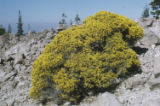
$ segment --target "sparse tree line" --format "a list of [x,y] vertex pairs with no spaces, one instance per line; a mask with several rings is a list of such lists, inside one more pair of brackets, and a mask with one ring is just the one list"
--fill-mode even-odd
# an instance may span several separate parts
[[[71,27],[73,24],[79,25],[81,22],[81,18],[80,20],[79,14],[76,14],[75,18],[74,19],[74,24],[73,21],[71,19],[70,22]],[[62,13],[62,18],[59,22],[59,24],[67,24],[66,19],[67,17],[65,13]]]
[[[150,14],[155,18],[157,19],[160,18],[160,0],[154,0],[148,5],[150,5],[152,10],[150,12],[149,6],[147,5],[145,6],[143,11],[142,14],[141,18],[147,18],[151,15]],[[16,35],[19,36],[24,35],[23,25],[21,12],[19,10],[18,19],[17,27],[17,31]],[[5,33],[12,33],[12,28],[10,24],[8,25],[8,29],[6,32],[6,30],[1,24],[0,27],[0,35],[3,35]],[[72,20],[70,20],[70,24],[71,26],[73,25],[77,25],[81,24],[81,20],[78,14],[76,16],[75,15],[74,24]],[[59,22],[59,24],[67,24],[66,19],[67,17],[65,13],[62,13],[62,18]],[[28,30],[29,30],[31,29],[29,23],[28,26]]]
[[[17,30],[18,28],[16,35],[19,36],[23,35],[23,31],[24,33],[23,29],[22,16],[20,10],[19,11],[18,17]],[[2,35],[6,33],[6,29],[1,25],[0,26],[0,35]],[[8,25],[8,29],[7,33],[12,33],[12,29],[11,24]]]
[[74,21],[70,20],[70,22],[71,23],[67,24],[66,19],[67,17],[65,13],[62,13],[62,17],[61,15],[62,18],[59,22],[58,26],[56,28],[57,33],[58,32],[68,28],[68,26],[69,24],[69,27],[76,25],[80,25],[81,24],[81,20],[78,14],[77,13],[74,19]]
[[[20,10],[19,11],[18,16],[17,31],[16,36],[19,36],[24,35],[23,24],[22,20],[22,16]],[[8,25],[8,29],[6,32],[6,30],[1,24],[0,27],[0,35],[2,35],[6,33],[12,33],[12,29],[11,24]],[[65,13],[62,13],[62,18],[59,22],[59,24],[67,24],[66,19],[67,17]],[[79,25],[81,21],[81,20],[78,14],[76,14],[75,19],[74,21],[76,25]],[[28,25],[28,31],[32,30],[31,29],[31,27],[29,23]],[[70,24],[72,27],[73,23],[72,20],[71,20]]]

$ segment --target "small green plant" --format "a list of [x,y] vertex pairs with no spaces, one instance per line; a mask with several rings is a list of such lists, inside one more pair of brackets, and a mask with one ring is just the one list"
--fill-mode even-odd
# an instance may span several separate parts
[[143,37],[143,29],[139,26],[133,21],[123,16],[108,12],[104,11],[101,11],[92,16],[89,17],[84,20],[83,25],[75,26],[61,32],[59,32],[52,42],[46,46],[43,52],[37,59],[34,63],[31,75],[32,81],[32,87],[30,91],[30,98],[37,99],[43,96],[43,90],[47,89],[52,87],[57,89],[61,94],[63,101],[69,101],[75,103],[84,96],[88,94],[89,91],[93,91],[95,89],[107,88],[111,86],[117,78],[121,76],[125,76],[129,71],[138,71],[136,70],[128,70],[134,66],[139,66],[140,64],[136,52],[132,50],[129,46],[135,42],[139,39]]
[[4,27],[1,25],[0,26],[0,35],[6,34],[4,33],[6,32]]

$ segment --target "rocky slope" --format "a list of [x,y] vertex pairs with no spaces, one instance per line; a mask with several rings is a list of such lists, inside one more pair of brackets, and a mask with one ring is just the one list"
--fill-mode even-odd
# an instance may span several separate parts
[[136,46],[138,46],[142,48],[147,48],[148,50],[144,53],[142,53],[139,57],[141,64],[142,73],[134,75],[134,76],[129,78],[121,83],[116,90],[114,94],[118,99],[124,106],[160,106],[160,62],[160,49],[159,40],[160,36],[159,29],[160,29],[159,20],[149,19],[150,18],[146,19],[143,19],[138,22],[139,25],[144,28],[145,35],[142,39],[137,42]]
[[[159,20],[149,19],[145,19],[138,21],[138,24],[144,28],[145,35],[142,39],[137,42],[135,46],[143,51],[139,55],[140,60],[141,64],[142,73],[137,74],[121,82],[112,94],[107,92],[100,94],[97,96],[90,96],[83,100],[80,104],[82,106],[124,106],[160,106],[160,64],[160,39],[160,30]],[[42,32],[37,34],[30,32],[27,35],[20,38],[20,41],[15,37],[12,34],[4,36],[0,36],[0,106],[41,106],[44,104],[39,101],[33,101],[29,98],[28,94],[31,87],[31,82],[30,75],[32,67],[32,64],[36,58],[40,55],[44,48],[48,43],[52,41],[56,34],[53,30],[45,30]],[[57,106],[53,102],[49,102],[45,105],[50,106]],[[64,105],[68,106],[71,103],[65,103]]]
[[[20,41],[17,41],[17,38],[10,34],[9,36],[0,36],[0,62],[0,106],[27,106],[36,105],[36,103],[29,99],[28,95],[31,84],[30,74],[31,72],[32,64],[34,61],[41,53],[46,44],[48,44],[54,38],[55,34],[56,33],[52,30],[44,30],[43,32],[36,34],[30,32],[29,34],[20,38]],[[11,40],[7,42],[8,39],[10,39]]]

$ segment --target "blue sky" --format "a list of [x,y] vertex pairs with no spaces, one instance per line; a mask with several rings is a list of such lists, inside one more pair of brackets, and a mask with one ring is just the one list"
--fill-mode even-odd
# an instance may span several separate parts
[[11,24],[13,31],[16,32],[16,25],[18,18],[18,10],[21,10],[22,16],[22,20],[24,24],[23,27],[26,33],[28,24],[30,24],[32,30],[40,31],[43,29],[53,27],[51,28],[55,28],[55,27],[61,18],[61,14],[64,12],[67,16],[67,22],[70,23],[70,20],[74,20],[75,15],[78,14],[82,20],[91,15],[101,10],[104,10],[120,14],[132,19],[138,19],[141,15],[145,5],[150,3],[152,1],[150,0],[1,0],[0,3],[0,24],[7,28],[8,24]]

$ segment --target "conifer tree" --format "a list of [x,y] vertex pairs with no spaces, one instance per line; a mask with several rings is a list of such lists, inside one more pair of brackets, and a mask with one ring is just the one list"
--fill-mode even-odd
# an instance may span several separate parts
[[68,17],[64,14],[66,13],[62,13],[62,20],[58,23],[61,24],[66,24],[66,22],[65,18],[66,18]]
[[146,5],[142,14],[142,18],[148,18],[150,14],[149,13],[149,9],[147,5]]
[[20,10],[19,11],[18,24],[17,22],[18,26],[17,29],[18,27],[17,36],[19,36],[23,35],[23,27],[22,18]]
[[157,20],[159,18],[160,12],[160,0],[153,0],[150,4],[152,9],[151,13]]
[[0,35],[6,34],[5,33],[5,29],[1,24],[0,26]]
[[10,23],[8,26],[8,33],[12,33],[12,29]]
[[75,18],[75,23],[78,24],[79,24],[81,20],[80,19],[79,15],[77,14]]

